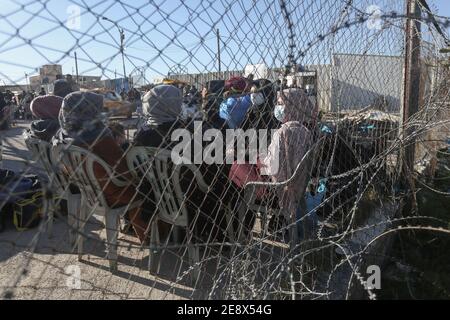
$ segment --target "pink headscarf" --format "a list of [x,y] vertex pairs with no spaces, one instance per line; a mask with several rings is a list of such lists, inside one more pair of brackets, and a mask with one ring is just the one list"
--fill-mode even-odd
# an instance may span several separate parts
[[[284,104],[284,121],[282,126],[273,136],[268,155],[264,162],[274,182],[283,182],[292,178],[298,165],[303,158],[312,146],[314,134],[311,130],[315,125],[318,112],[316,106],[311,102],[306,94],[300,89],[288,89],[281,92],[278,98],[279,102]],[[291,214],[295,214],[297,208],[300,200],[303,196],[302,192],[307,183],[311,168],[309,164],[305,162],[295,180],[291,181],[285,189],[279,195],[282,206]]]
[[242,77],[233,77],[225,82],[225,90],[229,90],[231,89],[238,92],[244,92],[248,85],[246,79]]
[[51,95],[46,95],[44,96],[39,96],[34,99],[31,104],[30,108],[32,113],[34,117],[42,120],[53,119],[58,119],[59,113],[62,105],[63,99],[62,97]]

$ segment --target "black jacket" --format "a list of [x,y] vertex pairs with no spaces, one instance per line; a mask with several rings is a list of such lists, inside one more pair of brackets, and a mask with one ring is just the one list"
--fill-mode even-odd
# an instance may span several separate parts
[[[194,183],[194,175],[190,170],[186,169],[182,171],[180,181],[183,192],[187,195],[186,200],[191,221],[196,221],[196,235],[204,240],[210,237],[209,242],[213,239],[223,241],[226,228],[225,210],[227,206],[231,206],[235,204],[239,195],[235,187],[228,178],[230,167],[229,165],[211,165],[201,164],[199,169],[206,183],[210,188],[207,194],[200,191],[196,183]],[[136,134],[133,145],[151,147],[162,148],[170,150],[178,144],[178,141],[172,142],[171,139],[172,132],[177,129],[186,128],[193,133],[193,128],[180,121],[163,124],[154,128],[140,131]],[[147,184],[140,189],[141,193],[146,195],[147,199],[145,206],[144,218],[154,210],[156,202],[150,194],[151,187]],[[210,128],[204,123],[203,132]],[[192,142],[192,159],[194,159]]]

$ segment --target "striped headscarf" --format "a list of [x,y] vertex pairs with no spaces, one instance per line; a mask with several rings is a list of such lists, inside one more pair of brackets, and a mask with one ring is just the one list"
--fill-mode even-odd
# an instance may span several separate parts
[[65,136],[73,140],[75,144],[90,144],[102,137],[110,134],[110,132],[104,124],[102,115],[103,107],[103,96],[89,92],[74,92],[64,98],[59,118],[62,132]]
[[146,94],[143,99],[143,113],[148,126],[157,126],[165,123],[177,121],[181,116],[183,99],[181,90],[174,86],[170,85],[160,85],[155,87]]

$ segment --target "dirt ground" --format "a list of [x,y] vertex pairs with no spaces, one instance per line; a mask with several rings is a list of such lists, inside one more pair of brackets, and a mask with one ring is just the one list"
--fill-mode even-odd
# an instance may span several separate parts
[[[119,270],[115,275],[109,271],[105,245],[106,235],[100,217],[93,217],[87,227],[89,238],[86,242],[84,260],[80,262],[69,244],[67,222],[64,217],[55,222],[51,239],[43,227],[24,232],[17,232],[11,223],[0,236],[0,296],[15,299],[191,299],[195,293],[188,285],[190,279],[179,279],[180,267],[179,259],[175,257],[163,259],[168,265],[162,265],[158,277],[152,276],[147,269],[149,252],[140,248],[136,238],[119,235]],[[1,133],[3,140],[3,153],[2,168],[27,173],[42,173],[38,165],[31,161],[31,156],[25,145],[21,134],[30,124],[20,120],[16,127]]]

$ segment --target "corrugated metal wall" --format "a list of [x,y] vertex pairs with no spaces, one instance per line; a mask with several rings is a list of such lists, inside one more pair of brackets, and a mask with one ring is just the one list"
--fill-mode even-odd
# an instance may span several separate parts
[[201,88],[206,82],[213,80],[224,79],[226,80],[233,77],[238,76],[242,76],[244,72],[240,71],[226,71],[222,72],[213,72],[197,74],[191,74],[171,75],[167,77],[172,80],[177,80],[185,82],[191,85],[195,85],[197,88]]

